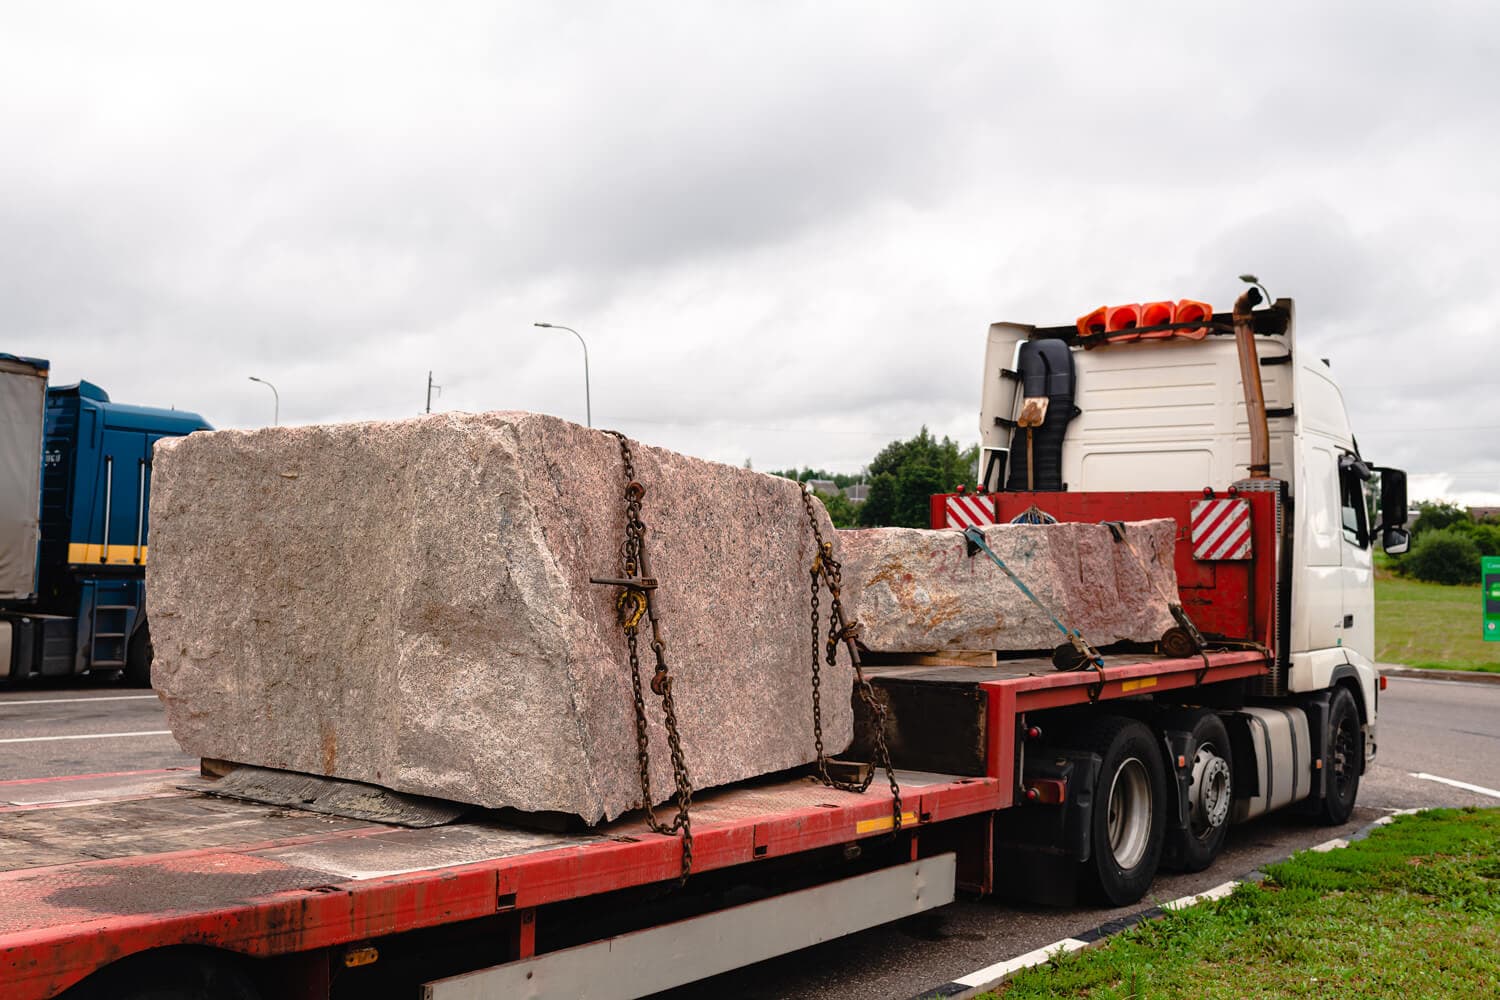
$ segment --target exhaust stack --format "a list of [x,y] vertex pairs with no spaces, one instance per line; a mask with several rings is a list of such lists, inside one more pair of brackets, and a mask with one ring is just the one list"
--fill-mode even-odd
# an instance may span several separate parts
[[1249,468],[1249,479],[1264,479],[1270,476],[1268,423],[1258,355],[1255,347],[1251,313],[1253,308],[1264,299],[1254,276],[1246,275],[1241,279],[1255,283],[1236,300],[1233,310],[1233,322],[1250,434],[1251,456]]

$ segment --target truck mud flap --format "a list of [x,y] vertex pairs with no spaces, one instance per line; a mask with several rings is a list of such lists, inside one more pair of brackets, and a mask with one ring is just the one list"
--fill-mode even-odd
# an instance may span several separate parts
[[[1191,733],[1179,730],[1167,730],[1162,733],[1165,756],[1170,773],[1169,777],[1174,781],[1175,793],[1167,811],[1169,829],[1185,829],[1189,823],[1189,804],[1191,792],[1192,764],[1189,754]],[[1178,761],[1184,762],[1180,767]]]
[[[997,813],[995,821],[996,852],[1017,850],[1059,856],[1071,861],[1087,861],[1090,855],[1090,831],[1094,792],[1101,764],[1100,755],[1088,752],[1063,750],[1051,752],[1029,752],[1023,769],[1022,788],[1046,789],[1040,801],[1021,801],[1015,806]],[[1044,801],[1060,788],[1062,802]]]

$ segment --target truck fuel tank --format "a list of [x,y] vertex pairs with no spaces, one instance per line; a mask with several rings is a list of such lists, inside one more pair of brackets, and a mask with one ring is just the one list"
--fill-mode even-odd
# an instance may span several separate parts
[[1298,707],[1249,707],[1223,716],[1230,738],[1235,761],[1234,780],[1236,792],[1232,821],[1241,822],[1308,797],[1312,789],[1312,751],[1307,714]]

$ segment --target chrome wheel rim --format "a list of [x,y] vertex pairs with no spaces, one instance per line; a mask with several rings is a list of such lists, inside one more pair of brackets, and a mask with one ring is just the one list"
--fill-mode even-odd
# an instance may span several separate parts
[[1206,743],[1199,747],[1195,755],[1192,773],[1192,789],[1189,801],[1190,825],[1194,836],[1200,840],[1208,840],[1227,818],[1231,801],[1231,773],[1228,761],[1219,755],[1214,744]]
[[1128,870],[1138,865],[1145,855],[1151,834],[1152,793],[1148,773],[1141,759],[1133,757],[1124,761],[1116,771],[1111,782],[1107,803],[1107,827],[1111,852],[1115,862],[1121,869]]

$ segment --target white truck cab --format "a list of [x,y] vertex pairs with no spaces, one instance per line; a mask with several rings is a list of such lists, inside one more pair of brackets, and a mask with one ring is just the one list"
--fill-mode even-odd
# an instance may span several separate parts
[[[1257,481],[1245,481],[1252,462],[1252,418],[1230,316],[1221,314],[1201,331],[1162,331],[1153,336],[1080,337],[1073,327],[1043,327],[997,322],[989,330],[982,398],[980,484],[987,491],[1042,489],[1084,492],[1225,490],[1255,488]],[[1378,537],[1392,553],[1406,550],[1404,472],[1373,468],[1361,457],[1334,372],[1328,361],[1297,350],[1294,301],[1281,298],[1269,307],[1249,313],[1267,431],[1269,478],[1282,492],[1283,542],[1291,550],[1282,570],[1287,623],[1280,655],[1284,694],[1324,691],[1352,673],[1357,679],[1367,758],[1374,755],[1378,674],[1374,662],[1373,547]],[[1021,453],[1024,390],[1020,373],[1022,347],[1052,338],[1066,345],[1072,360],[1071,412],[1061,416],[1065,428],[1052,436],[1057,474],[1045,485],[1036,480],[1053,469],[1040,452],[1031,460]],[[1372,524],[1371,490],[1377,475],[1382,489],[1381,525]],[[1032,448],[1043,448],[1044,429],[1038,426]],[[1028,482],[1018,470],[1036,470]],[[1054,352],[1049,374],[1062,356]]]

